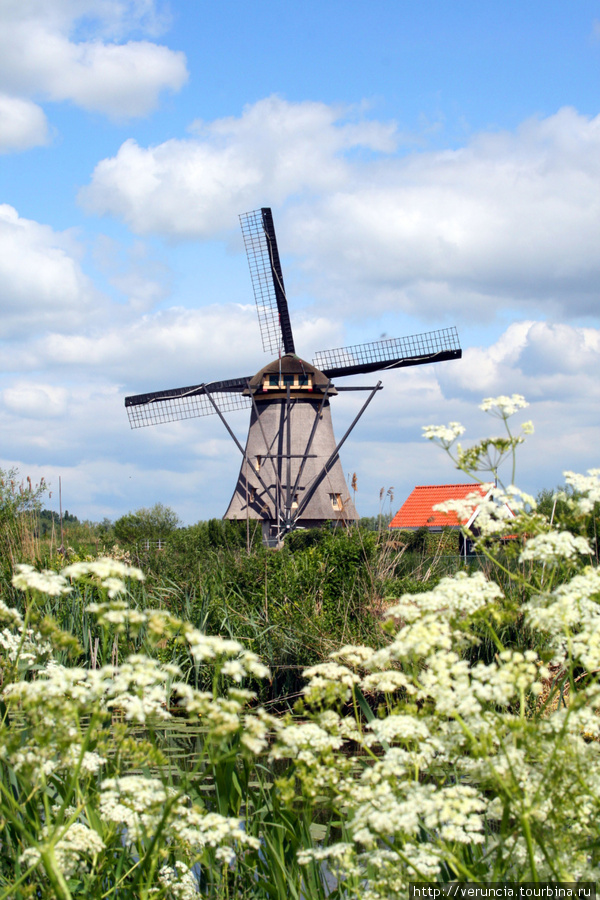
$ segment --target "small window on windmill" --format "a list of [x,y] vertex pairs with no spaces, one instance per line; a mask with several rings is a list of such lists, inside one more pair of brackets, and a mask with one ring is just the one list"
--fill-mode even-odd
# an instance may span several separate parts
[[255,488],[251,486],[249,494],[249,503],[252,504],[255,502]]
[[278,387],[279,385],[279,375],[277,374],[273,374],[269,375],[269,386],[272,387]]
[[309,380],[308,375],[302,375],[298,376],[298,386],[301,387],[308,387],[309,385]]
[[330,493],[329,495],[331,500],[332,508],[337,511],[341,511],[343,508],[343,504],[341,494],[337,493]]
[[257,454],[255,467],[257,472],[260,471],[261,465],[261,456]]
[[295,375],[286,374],[284,375],[283,376],[283,385],[286,386],[294,387],[294,383]]
[[297,509],[298,507],[298,493],[294,494],[294,498],[292,502],[291,507],[293,509]]

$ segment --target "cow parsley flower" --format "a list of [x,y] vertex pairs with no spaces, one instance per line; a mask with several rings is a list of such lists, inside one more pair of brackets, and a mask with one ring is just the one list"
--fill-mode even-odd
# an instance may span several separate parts
[[519,410],[528,407],[529,404],[522,395],[514,394],[510,396],[502,395],[495,397],[485,398],[482,402],[479,407],[483,411],[488,412],[501,418],[509,417]]
[[440,443],[444,448],[449,448],[456,438],[462,435],[466,431],[460,422],[450,422],[447,426],[441,425],[429,425],[422,428],[424,438],[428,440],[434,440]]
[[383,719],[377,719],[370,723],[368,727],[373,731],[379,740],[392,741],[396,739],[404,741],[417,740],[422,740],[430,737],[430,731],[425,721],[410,715],[389,715]]
[[146,580],[143,572],[138,568],[127,564],[111,557],[101,557],[95,560],[83,561],[74,563],[64,568],[61,574],[66,578],[77,579],[89,575],[95,576],[102,581],[113,577],[121,579],[130,578],[140,581]]
[[587,475],[578,474],[571,471],[566,471],[563,473],[567,484],[571,486],[576,493],[582,495],[576,499],[576,505],[580,513],[587,514],[593,512],[594,504],[600,501],[600,468],[588,469]]
[[194,874],[187,865],[180,861],[176,861],[172,866],[163,866],[159,872],[159,882],[166,889],[169,900],[195,900],[200,894],[198,882]]
[[51,570],[45,569],[39,572],[32,566],[27,564],[18,564],[15,568],[17,570],[12,579],[12,585],[22,591],[33,590],[52,596],[59,596],[71,592],[72,588],[67,581],[63,574],[59,574]]
[[556,563],[560,559],[573,559],[579,554],[584,555],[593,553],[587,538],[574,535],[568,531],[559,532],[555,531],[537,535],[527,541],[524,548],[519,557],[520,562],[531,560]]

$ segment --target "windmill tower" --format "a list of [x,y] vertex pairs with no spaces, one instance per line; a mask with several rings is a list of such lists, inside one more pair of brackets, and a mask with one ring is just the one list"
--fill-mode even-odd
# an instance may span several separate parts
[[[252,280],[264,350],[277,358],[252,376],[127,397],[124,401],[132,428],[217,413],[243,457],[236,486],[224,518],[261,520],[265,543],[277,547],[286,535],[297,527],[315,527],[329,521],[348,523],[358,519],[339,459],[340,449],[375,395],[382,388],[381,381],[367,387],[333,385],[333,378],[460,358],[462,353],[455,328],[317,353],[311,364],[296,355],[271,209],[263,208],[240,216]],[[331,418],[330,400],[345,390],[367,391],[367,399],[341,440],[336,443]],[[251,407],[250,426],[245,448],[241,445],[225,418],[226,411]]]

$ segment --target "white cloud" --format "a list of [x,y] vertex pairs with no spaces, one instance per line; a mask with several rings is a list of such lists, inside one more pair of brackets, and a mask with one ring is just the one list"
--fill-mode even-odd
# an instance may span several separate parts
[[65,414],[67,410],[67,390],[63,387],[50,386],[46,384],[18,383],[2,392],[2,397],[4,404],[8,410],[21,416],[38,419],[56,418]]
[[343,188],[351,177],[351,167],[343,157],[344,152],[359,147],[388,152],[394,148],[394,127],[383,123],[348,120],[348,111],[315,102],[290,103],[274,95],[246,108],[240,118],[228,117],[209,124],[194,123],[195,136],[184,140],[170,140],[156,147],[142,148],[132,138],[123,144],[116,157],[101,161],[94,171],[91,184],[80,193],[87,210],[121,217],[138,233],[158,233],[178,237],[210,237],[235,225],[239,213],[264,204],[266,196],[274,206],[300,191],[334,191]]
[[370,294],[375,307],[399,309],[422,317],[443,314],[451,307],[453,316],[469,315],[483,321],[500,308],[528,308],[564,316],[597,315],[600,262],[597,252],[597,236],[600,230],[600,116],[591,119],[567,108],[543,120],[529,119],[515,133],[481,134],[461,150],[414,154],[368,167],[347,187],[294,210],[296,247],[319,282],[332,296],[341,296],[352,283],[355,298]]
[[[184,54],[147,40],[123,40],[131,31],[153,30],[157,20],[154,2],[129,2],[125,0],[74,2],[59,0],[44,0],[44,2],[3,4],[0,10],[0,88],[16,102],[32,97],[58,102],[69,101],[86,110],[103,113],[117,119],[145,115],[155,108],[162,90],[178,91],[188,78]],[[28,108],[28,122],[33,120],[34,112]],[[44,114],[38,108],[37,119]],[[79,39],[82,32],[87,39]]]
[[[142,316],[132,315],[116,323],[109,318],[77,334],[57,329],[39,337],[0,348],[0,369],[16,372],[43,369],[71,377],[77,372],[85,379],[93,378],[103,380],[108,376],[123,385],[125,393],[132,394],[177,387],[206,381],[251,376],[270,360],[263,352],[255,307],[226,304],[191,310],[177,307]],[[339,324],[320,318],[299,320],[294,332],[299,350],[309,360],[318,340],[324,339],[333,344],[340,338]]]
[[564,403],[567,407],[583,399],[590,409],[600,401],[600,329],[522,320],[513,324],[490,347],[471,347],[464,350],[462,360],[443,370],[442,385],[448,395],[475,398],[515,392],[523,394],[528,398],[547,403],[554,402]]
[[46,118],[41,108],[29,100],[10,96],[0,93],[0,153],[24,150],[32,147],[46,144],[49,138]]
[[[273,96],[246,108],[242,116],[197,127],[197,135],[146,149],[129,139],[114,157],[100,162],[80,198],[90,211],[118,216],[140,233],[156,232],[168,237],[210,237],[236,226],[238,213],[263,204],[287,205],[281,220],[287,239],[287,250],[302,258],[315,295],[362,313],[366,296],[372,311],[399,310],[421,318],[470,316],[486,322],[500,309],[528,309],[565,317],[598,315],[597,285],[600,273],[597,239],[600,229],[600,116],[591,119],[567,107],[545,119],[530,119],[514,132],[480,134],[464,147],[454,151],[395,154],[395,133],[391,125],[365,120],[348,123],[342,110],[319,103],[290,103]],[[363,157],[354,153],[358,146],[372,151]]]
[[0,321],[0,338],[31,334],[36,335],[48,328],[59,326],[68,332],[78,327],[97,299],[98,295],[89,279],[85,276],[76,257],[80,249],[71,235],[54,231],[48,226],[20,217],[14,208],[6,204],[0,204],[0,295],[2,299],[2,317]]

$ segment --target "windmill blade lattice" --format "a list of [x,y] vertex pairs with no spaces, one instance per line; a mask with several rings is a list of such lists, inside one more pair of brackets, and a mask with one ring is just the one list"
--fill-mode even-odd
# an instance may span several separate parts
[[127,397],[125,403],[131,428],[136,428],[214,414],[216,411],[208,396],[209,392],[221,412],[245,409],[251,405],[250,398],[241,394],[250,379],[244,378],[205,384]]
[[354,374],[371,372],[438,361],[461,358],[462,353],[456,328],[452,327],[427,333],[369,343],[331,350],[318,352],[312,362],[329,378]]
[[294,353],[295,349],[275,232],[270,207],[239,215],[251,275],[264,351],[273,354],[280,353],[282,346],[285,353]]

